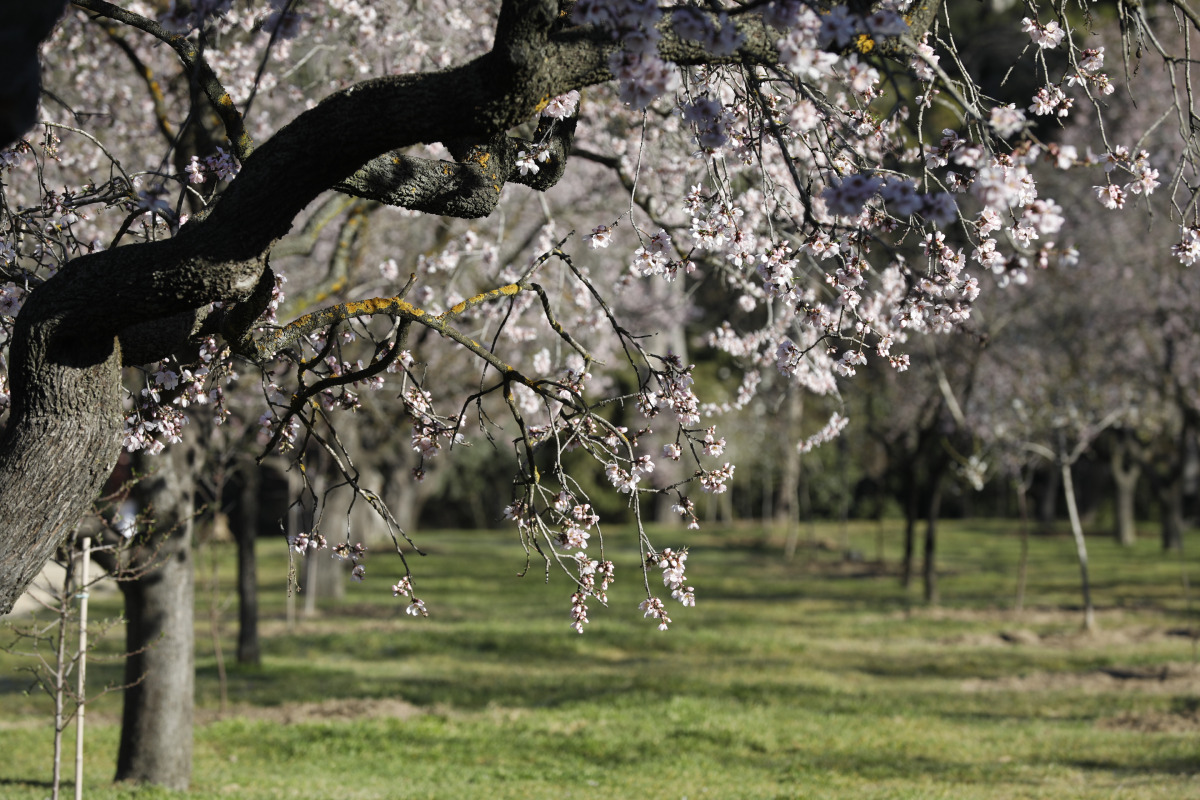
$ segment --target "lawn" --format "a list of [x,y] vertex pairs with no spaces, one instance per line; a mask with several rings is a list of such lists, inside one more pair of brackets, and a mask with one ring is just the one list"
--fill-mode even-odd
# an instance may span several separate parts
[[[525,560],[512,532],[422,532],[429,557],[415,561],[417,589],[431,611],[428,619],[409,618],[389,588],[399,574],[397,560],[380,553],[367,559],[368,581],[350,586],[345,599],[289,626],[284,615],[286,556],[279,542],[262,542],[264,665],[250,670],[233,664],[232,553],[218,551],[220,631],[227,660],[229,708],[222,714],[209,611],[210,552],[198,556],[198,724],[192,797],[312,798],[1200,798],[1200,668],[1191,631],[1200,626],[1200,602],[1189,598],[1184,579],[1200,580],[1195,563],[1161,552],[1151,538],[1126,551],[1099,535],[1089,538],[1100,631],[1083,635],[1074,548],[1068,536],[1033,538],[1025,611],[1012,612],[1018,543],[1013,526],[995,520],[943,525],[941,607],[924,608],[917,585],[906,592],[897,582],[898,524],[852,526],[846,533],[819,526],[815,540],[848,544],[857,558],[845,560],[842,547],[802,547],[790,563],[782,557],[782,540],[751,527],[656,533],[659,546],[688,544],[697,608],[673,607],[671,631],[661,632],[637,611],[641,581],[631,534],[613,531],[605,538],[618,570],[608,609],[594,606],[584,636],[569,630],[570,585],[558,574],[545,586],[539,566],[518,579]],[[0,798],[40,799],[49,795],[51,728],[49,699],[27,694],[17,658],[0,652]],[[89,705],[87,797],[99,799],[172,795],[111,784],[121,707],[115,694]],[[95,663],[88,671],[97,683],[117,678],[119,664]],[[121,648],[118,629],[100,647],[111,654]],[[100,599],[92,617],[118,612]]]

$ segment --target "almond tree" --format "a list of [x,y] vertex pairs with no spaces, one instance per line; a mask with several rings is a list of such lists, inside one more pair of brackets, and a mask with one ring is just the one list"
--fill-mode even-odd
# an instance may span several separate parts
[[[418,476],[455,446],[510,442],[515,476],[506,512],[527,552],[569,575],[570,602],[563,622],[581,633],[614,577],[593,505],[575,471],[593,463],[640,522],[643,496],[660,492],[690,525],[698,524],[691,492],[725,492],[735,469],[722,456],[721,413],[745,407],[770,368],[797,390],[834,398],[868,358],[904,372],[914,332],[940,336],[971,324],[973,304],[985,284],[1025,281],[1033,270],[1071,260],[1065,207],[1038,192],[1037,164],[1085,176],[1093,202],[1117,210],[1162,185],[1184,228],[1174,253],[1187,264],[1200,254],[1190,139],[1190,64],[1150,24],[1158,13],[1199,24],[1183,0],[1121,8],[1125,54],[1172,73],[1169,126],[1184,144],[1168,164],[1096,126],[1104,148],[1095,154],[1050,141],[1045,132],[1083,108],[1096,121],[1119,80],[1105,72],[1105,52],[1087,39],[1088,8],[1031,4],[1008,23],[1025,47],[1014,68],[1039,88],[1030,96],[996,97],[960,52],[958,7],[891,0],[849,7],[808,1],[688,2],[664,9],[651,0],[508,0],[473,6],[471,18],[454,4],[367,4],[358,0],[161,2],[76,0],[45,49],[41,124],[0,154],[0,367],[6,414],[0,442],[0,609],[4,613],[100,492],[122,448],[154,454],[179,441],[187,415],[238,415],[262,425],[261,451],[336,464],[336,486],[379,513],[404,560],[416,547],[358,465],[353,438],[340,435],[367,392],[385,388],[407,416]],[[725,403],[708,402],[678,344],[643,337],[680,319],[701,320],[707,340],[743,365],[740,384]],[[362,255],[383,267],[358,295],[337,296],[321,270],[355,214],[383,218],[391,232]],[[662,594],[690,607],[685,548],[658,548],[642,532],[643,613],[662,629],[672,621]],[[317,517],[291,543],[299,553],[330,547],[366,576],[365,552],[343,526]],[[391,588],[415,617],[430,613],[405,560],[406,575]],[[589,198],[587,181],[606,171],[623,192],[555,205],[550,198]],[[798,446],[813,447],[838,434],[846,419],[837,413]],[[231,381],[236,373],[257,375],[257,415]],[[147,768],[136,777],[183,786],[187,771]],[[668,463],[678,462],[678,480],[654,483]],[[287,251],[324,254],[294,264]],[[186,498],[171,514],[189,519]]]
[[[1092,199],[1114,210],[1164,184],[1184,227],[1174,252],[1188,264],[1200,250],[1192,192],[1189,59],[1176,59],[1149,22],[1158,12],[1200,23],[1182,1],[1120,8],[1127,53],[1174,74],[1172,127],[1187,144],[1174,164],[1159,164],[1097,126],[1097,154],[1045,140],[1043,131],[1085,106],[1098,120],[1117,81],[1105,72],[1105,53],[1086,38],[1089,11],[1031,4],[1012,30],[1026,45],[1015,67],[1040,87],[1032,97],[992,98],[960,56],[955,6],[892,0],[854,7],[796,1],[687,3],[664,9],[649,0],[505,0],[472,9],[427,2],[420,17],[390,4],[202,1],[173,4],[77,0],[44,55],[49,75],[57,62],[77,97],[46,87],[38,128],[0,156],[5,178],[0,220],[7,412],[0,450],[0,607],[5,612],[96,496],[122,448],[155,452],[178,440],[184,420],[201,404],[221,419],[231,374],[260,373],[264,452],[321,453],[339,468],[340,484],[389,523],[401,559],[414,548],[375,489],[363,484],[337,425],[372,387],[389,386],[411,419],[411,444],[425,461],[474,439],[496,438],[501,414],[516,466],[508,515],[525,547],[570,576],[569,624],[580,632],[614,576],[590,500],[569,467],[573,451],[598,466],[639,520],[643,494],[668,492],[679,515],[696,525],[692,491],[725,492],[735,468],[722,460],[718,415],[744,406],[769,368],[805,391],[831,396],[870,357],[903,371],[911,334],[948,334],[966,325],[988,274],[1005,284],[1074,256],[1064,233],[1068,210],[1039,192],[1034,165],[1079,172],[1094,186]],[[617,201],[538,229],[501,260],[499,238],[472,231],[472,267],[443,269],[444,242],[413,270],[383,272],[378,294],[323,304],[309,272],[277,273],[292,230],[320,218],[326,192],[440,218],[508,220],[514,183],[550,197],[567,190],[582,161],[611,171],[626,189]],[[657,314],[688,314],[662,282],[675,282],[703,310],[710,341],[745,365],[740,385],[728,403],[704,403],[684,355],[645,338]],[[685,576],[686,550],[657,547],[642,533],[643,612],[664,630],[672,619],[651,578],[686,607],[696,600]],[[429,613],[410,572],[392,588],[415,617]],[[276,316],[286,289],[312,298],[319,310],[292,318]],[[680,482],[652,487],[649,477],[663,460],[685,463]],[[97,54],[118,54],[139,85],[98,80],[117,68]],[[428,370],[441,341],[470,369]],[[363,552],[349,535],[331,544],[364,576]],[[291,544],[303,552],[330,542],[315,523]],[[613,298],[623,286],[629,293],[647,313],[625,314]],[[836,414],[804,446],[831,439],[845,422]],[[127,390],[121,369],[144,368]],[[98,29],[112,44],[101,50],[89,38]]]

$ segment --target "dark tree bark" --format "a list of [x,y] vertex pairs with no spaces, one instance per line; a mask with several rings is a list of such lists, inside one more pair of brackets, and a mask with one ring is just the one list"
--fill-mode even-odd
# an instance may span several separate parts
[[238,628],[237,661],[242,664],[257,666],[261,663],[261,651],[258,633],[257,577],[255,547],[259,526],[259,516],[261,485],[259,471],[248,459],[241,464],[239,471],[241,482],[241,495],[236,522],[231,526],[237,547]]
[[1183,533],[1185,526],[1183,509],[1184,505],[1184,483],[1182,473],[1170,476],[1159,489],[1161,544],[1164,551],[1181,551],[1183,546]]
[[1159,509],[1161,546],[1164,551],[1180,551],[1183,547],[1185,479],[1188,441],[1192,429],[1186,420],[1177,437],[1172,440],[1164,438],[1159,440],[1156,447],[1146,449],[1145,458],[1154,493]]
[[180,443],[161,456],[136,458],[138,470],[154,471],[135,486],[133,495],[141,507],[150,511],[155,521],[153,530],[138,533],[141,543],[132,553],[130,568],[144,571],[136,579],[120,583],[124,595],[127,620],[125,682],[133,685],[125,691],[116,779],[156,784],[177,790],[187,790],[191,776],[194,693],[194,570],[192,552],[194,485],[192,474],[196,449]]
[[901,584],[906,589],[910,588],[912,583],[915,548],[916,525],[919,517],[919,495],[915,476],[910,472],[906,474],[905,511],[905,523],[904,544],[901,575]]
[[7,147],[27,132],[36,123],[40,88],[40,70],[38,60],[38,49],[40,42],[49,36],[66,5],[65,0],[40,0],[36,3],[25,0],[0,0],[0,63],[0,74],[5,77],[0,83],[0,148]]
[[924,599],[928,605],[937,605],[940,600],[937,578],[936,561],[937,537],[937,522],[939,517],[943,483],[942,477],[944,469],[940,465],[934,471],[927,510],[923,560],[923,579]]
[[1057,500],[1060,491],[1061,477],[1059,470],[1051,469],[1045,473],[1045,482],[1042,487],[1037,506],[1037,519],[1039,528],[1042,533],[1049,533],[1053,527],[1057,518]]

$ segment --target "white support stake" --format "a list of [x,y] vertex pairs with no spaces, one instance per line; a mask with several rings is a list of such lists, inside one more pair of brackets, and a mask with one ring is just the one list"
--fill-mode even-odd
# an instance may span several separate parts
[[83,800],[83,761],[86,663],[87,643],[89,572],[91,541],[89,537],[84,536],[83,541],[83,550],[79,584],[80,588],[79,653],[78,669],[76,735],[75,780],[75,800]]

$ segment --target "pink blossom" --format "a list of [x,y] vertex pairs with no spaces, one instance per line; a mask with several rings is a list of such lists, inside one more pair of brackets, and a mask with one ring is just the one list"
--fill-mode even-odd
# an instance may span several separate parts
[[592,233],[586,237],[589,241],[593,249],[602,248],[607,248],[612,242],[612,227],[601,225],[593,229]]
[[1032,40],[1041,48],[1052,49],[1061,43],[1066,34],[1055,19],[1044,25],[1027,17],[1022,20],[1021,30],[1030,34]]
[[580,98],[579,90],[573,90],[565,94],[557,96],[550,100],[542,112],[543,116],[554,119],[564,119],[570,117],[576,112]]
[[1108,184],[1106,185],[1093,187],[1098,200],[1108,209],[1119,209],[1124,207],[1126,196],[1125,191],[1120,187],[1114,184]]

